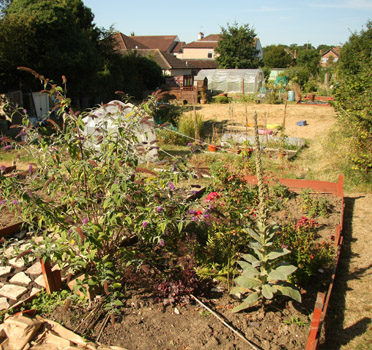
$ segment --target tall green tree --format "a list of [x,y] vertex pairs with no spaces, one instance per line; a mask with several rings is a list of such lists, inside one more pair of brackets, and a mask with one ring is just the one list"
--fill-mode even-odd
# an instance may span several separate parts
[[320,56],[319,52],[315,49],[311,48],[312,49],[303,49],[305,48],[298,50],[297,59],[297,65],[303,67],[304,67],[311,73],[309,74],[315,75],[319,72]]
[[2,17],[5,13],[7,9],[10,5],[12,1],[13,0],[0,0],[0,17]]
[[341,144],[347,145],[347,154],[344,154],[342,161],[346,167],[344,171],[353,170],[347,174],[357,183],[364,181],[372,183],[372,77],[371,73],[372,51],[372,21],[368,21],[365,27],[358,33],[353,33],[341,49],[340,56],[337,67],[337,74],[339,81],[336,92],[336,109],[340,127],[339,140]]
[[93,23],[93,16],[90,10],[84,6],[82,0],[13,0],[0,22],[0,73],[2,77],[2,89],[23,88],[21,87],[33,88],[29,77],[24,73],[16,71],[18,66],[27,66],[54,80],[60,81],[61,74],[68,78],[68,87],[71,94],[79,94],[90,89],[89,81],[94,78],[98,69],[99,60],[98,41],[100,32]]
[[227,24],[227,28],[221,27],[220,35],[222,40],[219,41],[215,51],[218,55],[216,60],[220,68],[240,69],[245,68],[257,68],[261,65],[261,61],[258,55],[258,51],[255,44],[256,32],[247,24],[243,25],[239,25],[236,22],[232,25]]
[[286,50],[286,46],[284,45],[271,45],[263,48],[263,62],[265,67],[274,68],[287,68],[293,61],[293,56]]

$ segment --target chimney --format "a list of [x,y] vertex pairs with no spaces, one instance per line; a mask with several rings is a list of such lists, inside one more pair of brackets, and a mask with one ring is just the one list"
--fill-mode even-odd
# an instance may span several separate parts
[[204,37],[204,33],[200,32],[199,32],[198,36],[198,40],[202,40]]

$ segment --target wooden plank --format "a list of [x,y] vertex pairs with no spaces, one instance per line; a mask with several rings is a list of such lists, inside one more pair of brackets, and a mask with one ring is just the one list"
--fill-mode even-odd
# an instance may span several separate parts
[[57,290],[55,284],[53,272],[52,272],[49,260],[44,261],[44,259],[40,259],[41,266],[44,279],[45,283],[45,288],[48,294],[50,294]]
[[308,336],[306,345],[305,350],[316,350],[318,346],[319,338],[321,327],[322,312],[323,310],[325,298],[325,294],[321,292],[318,292],[317,297],[311,322],[309,336]]

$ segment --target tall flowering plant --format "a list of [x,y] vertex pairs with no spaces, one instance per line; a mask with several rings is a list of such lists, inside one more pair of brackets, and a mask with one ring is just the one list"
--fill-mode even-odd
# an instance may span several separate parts
[[[167,247],[169,241],[176,240],[184,229],[188,204],[185,200],[174,195],[175,187],[178,178],[173,171],[166,171],[159,174],[140,166],[137,149],[138,140],[134,132],[140,120],[149,121],[143,105],[134,109],[130,116],[124,119],[119,108],[118,115],[110,116],[97,125],[95,134],[85,134],[85,116],[94,114],[90,111],[82,113],[73,111],[70,107],[70,101],[64,94],[64,88],[51,84],[36,72],[30,71],[45,84],[44,92],[50,94],[57,103],[54,109],[60,116],[59,120],[48,119],[46,127],[33,128],[26,115],[20,135],[24,141],[14,143],[13,147],[29,152],[35,159],[36,166],[31,170],[26,182],[14,177],[6,177],[0,174],[0,197],[9,208],[15,210],[25,222],[43,234],[44,242],[35,247],[35,252],[46,259],[50,259],[69,269],[71,273],[82,272],[85,277],[77,286],[84,290],[84,284],[103,288],[108,299],[107,308],[114,311],[120,306],[126,266],[138,259],[137,251],[152,251],[151,247]],[[112,123],[117,128],[107,129],[107,122]]]

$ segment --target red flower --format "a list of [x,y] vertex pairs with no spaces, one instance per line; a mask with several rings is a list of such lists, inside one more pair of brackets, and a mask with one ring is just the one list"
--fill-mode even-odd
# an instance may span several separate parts
[[206,196],[206,200],[207,202],[214,201],[222,196],[219,196],[221,195],[216,192],[212,192],[210,193]]

